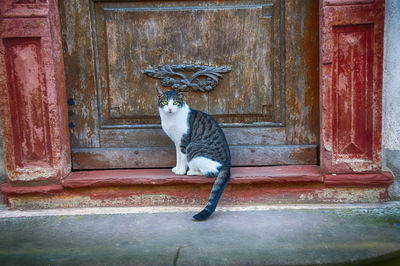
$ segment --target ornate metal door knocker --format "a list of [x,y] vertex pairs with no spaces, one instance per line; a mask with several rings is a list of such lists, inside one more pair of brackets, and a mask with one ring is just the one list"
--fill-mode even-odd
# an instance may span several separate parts
[[[196,91],[207,92],[215,90],[216,86],[218,85],[219,79],[223,78],[222,74],[226,73],[231,71],[231,67],[227,66],[214,67],[210,66],[189,64],[184,64],[172,65],[166,64],[168,65],[159,65],[156,67],[151,67],[144,71],[144,75],[145,74],[153,78],[157,78],[161,80],[161,84],[165,87],[170,87],[175,90],[182,91],[187,91],[191,90]],[[189,78],[179,72],[194,72]]]

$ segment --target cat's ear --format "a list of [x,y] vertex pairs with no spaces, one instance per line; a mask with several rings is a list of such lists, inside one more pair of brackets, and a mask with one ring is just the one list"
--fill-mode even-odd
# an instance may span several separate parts
[[160,97],[164,95],[163,91],[158,87],[156,88],[157,90],[159,98]]

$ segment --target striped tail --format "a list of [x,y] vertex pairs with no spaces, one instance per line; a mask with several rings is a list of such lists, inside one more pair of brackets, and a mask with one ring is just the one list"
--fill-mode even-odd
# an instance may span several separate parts
[[213,185],[209,198],[208,202],[206,206],[202,211],[192,217],[198,221],[202,221],[210,217],[215,210],[222,193],[228,182],[230,178],[230,168],[222,168],[219,173]]

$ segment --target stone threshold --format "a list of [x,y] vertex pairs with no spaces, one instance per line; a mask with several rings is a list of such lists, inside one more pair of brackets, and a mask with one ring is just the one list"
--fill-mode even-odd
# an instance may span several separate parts
[[[54,185],[23,186],[6,183],[1,185],[1,191],[6,197],[11,195],[40,194],[44,195],[61,193],[66,189],[92,188],[105,187],[144,186],[208,185],[213,183],[215,179],[202,176],[188,176],[184,175],[180,176],[173,174],[170,169],[124,169],[122,170],[111,170],[79,171],[73,172],[63,179],[60,184]],[[316,165],[291,165],[287,166],[245,167],[232,167],[230,185],[290,185],[307,186],[307,184],[318,184],[327,187],[387,187],[393,182],[393,178],[390,172],[373,173],[365,174],[334,174],[324,175],[320,173],[320,167]]]
[[[194,212],[201,210],[201,207],[195,206],[161,206],[139,207],[110,207],[76,208],[43,209],[25,210],[9,210],[6,205],[2,206],[0,204],[0,218],[40,217],[57,216],[72,216],[95,215],[135,214],[175,213]],[[400,201],[387,201],[389,202],[373,203],[363,203],[337,204],[333,203],[317,204],[280,204],[262,205],[240,206],[230,206],[218,207],[218,212],[244,212],[267,211],[300,210],[352,210],[357,209],[361,210],[380,209],[400,208]]]
[[[119,186],[142,185],[175,185],[198,184],[214,184],[215,178],[200,176],[191,176],[183,175],[179,176],[172,173],[170,169],[133,169],[131,170],[111,170],[89,171],[74,172],[62,181],[62,185],[67,188],[99,187],[100,186]],[[300,183],[323,182],[323,178],[319,172],[319,167],[314,165],[309,166],[283,166],[261,167],[238,167],[232,168],[230,184],[257,184],[280,183]]]

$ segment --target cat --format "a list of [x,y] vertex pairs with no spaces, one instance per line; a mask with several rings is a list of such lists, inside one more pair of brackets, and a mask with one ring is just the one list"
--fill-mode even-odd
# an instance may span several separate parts
[[221,195],[230,178],[231,162],[230,150],[224,134],[221,128],[212,116],[197,110],[192,109],[184,102],[184,93],[173,91],[162,92],[158,87],[158,107],[160,115],[162,128],[164,131],[175,144],[177,161],[176,166],[172,168],[172,172],[178,175],[203,175],[209,177],[216,177],[206,207],[200,212],[192,217],[196,220],[201,221],[210,217],[215,210]]

